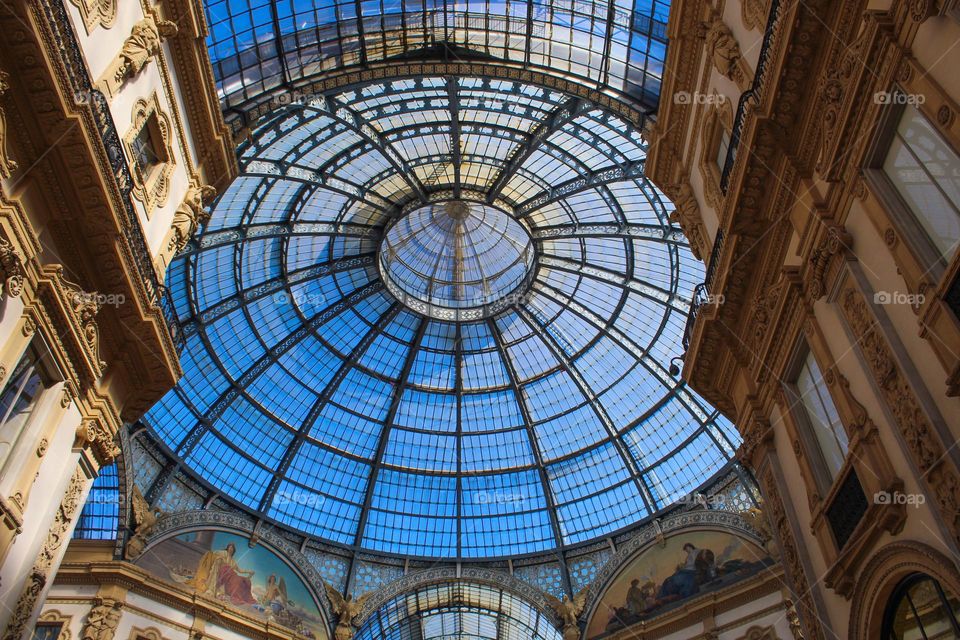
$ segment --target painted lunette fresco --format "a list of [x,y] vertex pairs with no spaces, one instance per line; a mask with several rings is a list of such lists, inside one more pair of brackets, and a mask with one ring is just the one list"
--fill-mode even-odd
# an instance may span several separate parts
[[136,561],[137,565],[162,578],[195,590],[255,616],[287,627],[308,637],[320,639],[327,637],[323,620],[313,596],[305,584],[288,565],[275,554],[260,544],[250,548],[248,538],[219,530],[201,530],[178,535],[163,541],[148,550]]
[[604,593],[587,629],[586,638],[592,640],[641,621],[650,619],[675,608],[681,603],[691,598],[718,590],[757,573],[774,562],[765,551],[755,544],[732,534],[710,531],[699,531],[679,534],[666,539],[664,545],[656,545],[643,551],[629,563]]

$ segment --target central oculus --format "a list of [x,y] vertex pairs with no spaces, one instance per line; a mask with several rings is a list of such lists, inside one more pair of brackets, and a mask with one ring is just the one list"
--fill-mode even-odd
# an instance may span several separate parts
[[502,210],[482,203],[453,200],[428,205],[412,210],[389,228],[381,244],[379,255],[379,269],[389,291],[411,309],[440,319],[469,320],[486,317],[515,302],[530,278],[535,260],[535,253],[531,237],[523,225]]

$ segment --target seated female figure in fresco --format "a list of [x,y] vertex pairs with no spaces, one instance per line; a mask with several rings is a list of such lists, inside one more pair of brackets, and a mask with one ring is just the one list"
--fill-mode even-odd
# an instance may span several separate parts
[[657,598],[661,604],[667,602],[688,597],[698,592],[700,586],[716,577],[715,555],[710,549],[699,549],[690,543],[686,543],[683,548],[687,555],[686,559],[682,564],[678,565],[675,573],[664,580]]
[[222,550],[212,550],[205,553],[201,558],[195,575],[188,583],[199,592],[208,595],[229,600],[233,605],[242,605],[253,604],[257,601],[252,595],[251,586],[251,578],[254,572],[241,569],[234,558],[236,546],[231,542]]

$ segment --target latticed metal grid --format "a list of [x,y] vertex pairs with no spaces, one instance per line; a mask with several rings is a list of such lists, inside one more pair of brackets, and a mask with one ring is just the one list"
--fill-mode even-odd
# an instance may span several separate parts
[[392,640],[440,640],[446,638],[469,638],[477,640],[560,640],[561,635],[546,617],[526,601],[502,590],[479,584],[456,582],[429,586],[399,596],[389,602],[371,615],[356,634],[357,640],[388,638]]
[[94,481],[74,530],[74,538],[96,540],[115,540],[118,535],[118,529],[120,522],[120,505],[121,499],[119,474],[117,464],[113,463],[102,468],[100,473]]
[[435,0],[206,0],[205,13],[210,32],[208,42],[215,78],[226,106],[232,107],[282,87],[290,88],[320,74],[334,70],[354,68],[395,58],[451,56],[464,59],[481,56],[560,74],[631,96],[654,108],[659,95],[667,46],[666,27],[670,3],[665,0],[549,0],[544,2],[497,0],[454,2]]
[[[260,516],[332,543],[391,555],[475,559],[542,553],[574,546],[623,530],[676,502],[709,479],[732,458],[738,440],[731,426],[666,370],[678,349],[690,292],[704,272],[668,219],[667,201],[642,175],[645,147],[637,130],[614,115],[557,91],[513,82],[463,77],[395,80],[286,107],[263,122],[242,154],[242,175],[224,192],[203,232],[174,260],[166,281],[186,339],[183,380],[150,411],[144,421],[209,486]],[[492,204],[513,216],[533,241],[538,263],[525,290],[490,318],[446,320],[415,311],[387,292],[376,265],[385,227],[406,211],[452,200]]]

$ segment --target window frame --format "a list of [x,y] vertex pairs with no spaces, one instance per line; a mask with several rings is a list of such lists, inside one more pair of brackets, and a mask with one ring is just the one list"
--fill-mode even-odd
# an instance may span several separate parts
[[[891,222],[906,244],[914,259],[923,270],[929,272],[934,281],[940,281],[952,260],[959,252],[956,248],[952,257],[941,253],[921,223],[918,216],[903,197],[883,167],[903,116],[908,106],[905,100],[896,99],[897,96],[907,96],[907,92],[896,84],[890,94],[895,98],[883,109],[878,122],[878,132],[868,149],[863,171],[865,178],[888,214]],[[928,115],[916,104],[915,109],[928,123],[933,133],[938,136],[945,146],[951,149],[960,161],[960,151],[941,133]]]
[[955,634],[960,638],[960,620],[950,607],[949,600],[943,587],[939,580],[929,574],[918,572],[907,576],[897,584],[887,600],[884,610],[880,638],[884,640],[900,640],[894,635],[893,626],[897,611],[902,601],[906,599],[909,604],[915,618],[920,626],[918,628],[923,637],[927,637],[922,621],[910,596],[910,590],[914,585],[927,580],[932,582],[937,592],[941,607],[948,613],[948,621],[953,628]]
[[[800,339],[790,359],[782,385],[787,403],[786,409],[797,430],[797,435],[807,456],[814,483],[820,495],[826,497],[838,482],[845,478],[850,449],[850,438],[836,402],[831,392],[822,366],[814,348],[805,339]],[[816,426],[812,422],[805,403],[797,385],[797,379],[811,357],[821,375],[819,380],[823,393],[830,402],[837,415],[838,426],[843,430],[847,440],[846,451],[843,451],[843,460],[835,473],[831,472],[818,437],[815,432]]]

